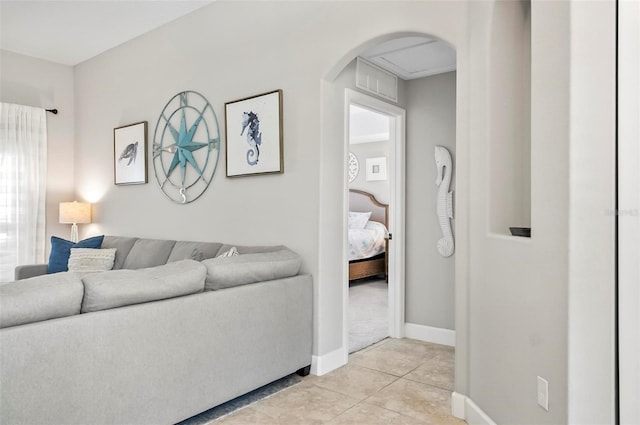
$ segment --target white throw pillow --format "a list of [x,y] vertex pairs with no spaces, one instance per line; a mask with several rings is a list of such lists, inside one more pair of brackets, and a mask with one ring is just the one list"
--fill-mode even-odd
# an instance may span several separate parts
[[116,248],[102,249],[80,248],[71,248],[71,251],[68,263],[68,271],[85,272],[97,272],[110,270],[113,268],[116,252]]
[[348,220],[348,229],[364,229],[372,213],[370,212],[363,213],[361,212],[355,212],[349,211]]
[[224,252],[216,256],[216,258],[221,258],[237,256],[240,254],[235,246]]

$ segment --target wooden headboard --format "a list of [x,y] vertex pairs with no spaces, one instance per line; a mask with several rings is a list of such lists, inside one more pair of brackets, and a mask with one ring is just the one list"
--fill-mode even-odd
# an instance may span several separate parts
[[388,205],[379,202],[375,197],[375,196],[367,192],[353,189],[349,189],[349,211],[358,212],[371,212],[372,214],[370,220],[376,221],[384,224],[387,229],[389,228],[388,224]]

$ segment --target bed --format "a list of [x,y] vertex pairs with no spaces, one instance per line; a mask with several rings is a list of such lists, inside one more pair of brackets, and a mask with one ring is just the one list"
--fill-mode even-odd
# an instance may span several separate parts
[[349,259],[349,281],[379,275],[387,279],[388,271],[388,205],[379,202],[374,195],[364,191],[349,189],[349,245],[348,249]]

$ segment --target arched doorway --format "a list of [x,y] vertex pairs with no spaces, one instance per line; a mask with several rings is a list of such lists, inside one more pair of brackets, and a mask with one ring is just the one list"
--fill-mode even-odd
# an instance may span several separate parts
[[[328,226],[335,226],[341,230],[330,237],[320,236],[321,263],[320,267],[324,279],[346,282],[348,278],[345,251],[346,218],[344,213],[347,204],[347,187],[345,183],[347,150],[345,146],[329,146],[339,140],[344,140],[343,109],[345,102],[344,90],[339,81],[342,70],[362,52],[382,42],[405,36],[426,36],[422,33],[397,32],[380,36],[361,44],[344,55],[328,73],[322,83],[322,113],[323,119],[322,128],[323,132],[322,137],[323,149],[327,147],[327,156],[323,156],[323,165],[335,162],[340,164],[340,167],[333,166],[331,171],[323,172],[323,181],[321,189],[321,204],[332,205],[331,209],[323,209],[322,214],[326,213],[325,220],[320,220]],[[343,311],[338,319],[343,330],[339,337],[343,342],[341,348],[333,351],[323,358],[324,362],[317,365],[315,373],[322,374],[348,362],[345,342],[346,299],[344,286],[340,288],[342,303],[335,308]],[[465,165],[458,165],[462,170],[462,179],[458,178],[460,186],[455,196],[466,196],[467,190],[465,177],[467,172]],[[454,303],[457,315],[466,315],[466,301],[457,297]],[[456,103],[466,92],[466,82],[456,80]],[[466,343],[462,342],[460,353],[456,353],[456,364],[466,364]],[[458,217],[463,223],[463,230],[466,221],[465,200],[459,203]],[[462,325],[458,330],[457,339],[466,340],[465,322],[456,318],[456,322]],[[466,264],[465,236],[458,242],[463,245],[459,248],[462,264]],[[457,379],[456,387],[465,391],[466,379],[462,373]],[[466,144],[466,133],[456,130],[456,144],[461,140]],[[456,271],[456,283],[451,286],[466,285],[461,275]],[[455,129],[460,127],[459,119],[456,114]],[[427,179],[429,183],[435,180],[435,174]],[[432,155],[424,161],[433,161]],[[398,244],[404,245],[404,241],[396,240]],[[403,327],[397,336],[403,336]],[[402,305],[404,305],[404,294],[402,294]],[[334,208],[342,213],[336,214]],[[326,228],[325,224],[321,224],[322,229]],[[466,160],[466,154],[461,156]],[[326,278],[329,273],[332,278]]]

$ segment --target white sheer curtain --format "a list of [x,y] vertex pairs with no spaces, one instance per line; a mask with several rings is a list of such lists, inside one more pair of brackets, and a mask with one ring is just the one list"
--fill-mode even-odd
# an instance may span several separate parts
[[0,103],[0,281],[11,281],[14,277],[14,267],[19,264],[44,263],[45,241],[45,192],[47,145],[46,114],[45,109],[5,103]]

